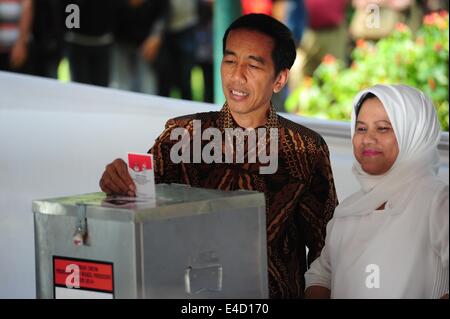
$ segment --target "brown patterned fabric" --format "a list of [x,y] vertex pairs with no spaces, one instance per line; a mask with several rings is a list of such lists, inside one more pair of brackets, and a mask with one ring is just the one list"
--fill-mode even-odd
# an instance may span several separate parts
[[[264,192],[266,198],[268,254],[269,292],[271,298],[304,298],[304,274],[309,264],[319,255],[324,243],[327,222],[331,219],[337,200],[330,162],[328,148],[322,137],[310,129],[281,117],[271,108],[265,128],[278,128],[278,168],[275,174],[260,174],[259,167],[268,164],[252,163],[192,163],[192,146],[191,150],[191,163],[173,163],[170,159],[170,148],[179,141],[169,139],[173,128],[187,128],[192,139],[193,129],[193,120],[201,120],[201,131],[210,128],[219,128],[222,132],[222,138],[225,142],[224,129],[238,127],[225,104],[220,112],[208,112],[184,116],[169,120],[164,130],[149,151],[154,155],[156,183],[180,183],[198,187],[231,190],[243,189]],[[210,141],[202,141],[202,147]],[[305,246],[309,249],[307,257]]]

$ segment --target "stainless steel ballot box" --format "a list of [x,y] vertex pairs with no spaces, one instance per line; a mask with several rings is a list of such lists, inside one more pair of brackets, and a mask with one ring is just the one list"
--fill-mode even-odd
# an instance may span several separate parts
[[37,298],[268,298],[267,254],[265,200],[263,193],[244,191],[227,192],[216,190],[195,188],[176,184],[158,184],[156,188],[156,199],[152,201],[126,197],[107,197],[102,192],[71,197],[33,201],[35,235]]

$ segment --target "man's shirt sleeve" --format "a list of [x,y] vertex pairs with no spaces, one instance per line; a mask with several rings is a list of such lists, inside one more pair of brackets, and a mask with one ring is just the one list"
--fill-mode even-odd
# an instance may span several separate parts
[[332,217],[335,209],[338,203],[329,155],[329,151],[324,139],[317,149],[315,159],[315,165],[310,185],[309,191],[305,193],[300,202],[300,209],[306,222],[305,229],[305,238],[308,249],[308,266],[319,256],[324,245],[326,233],[326,228],[327,224]]
[[180,169],[181,171],[181,163],[173,163],[170,157],[170,151],[172,147],[177,141],[172,141],[170,138],[172,130],[177,127],[176,120],[171,119],[166,122],[164,131],[160,135],[156,140],[154,144],[148,152],[153,155],[154,159],[155,169],[155,183],[182,183],[181,178]]

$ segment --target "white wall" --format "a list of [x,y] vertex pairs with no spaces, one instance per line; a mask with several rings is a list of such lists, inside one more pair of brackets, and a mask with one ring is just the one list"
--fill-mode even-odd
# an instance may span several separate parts
[[[99,191],[98,182],[105,165],[117,157],[124,157],[128,151],[146,152],[162,130],[167,119],[184,114],[220,109],[216,105],[183,101],[76,84],[64,84],[51,80],[0,72],[0,254],[0,298],[35,298],[34,232],[31,205],[31,200]],[[329,133],[323,122],[290,117],[322,132],[329,145],[338,195],[342,198],[358,188],[350,170],[352,161],[350,140]],[[443,178],[448,180],[448,153],[444,154]],[[341,131],[348,126],[337,124]]]

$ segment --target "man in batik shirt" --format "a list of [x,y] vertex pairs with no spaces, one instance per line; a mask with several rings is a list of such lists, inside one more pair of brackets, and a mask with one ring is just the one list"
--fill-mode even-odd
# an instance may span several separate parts
[[[295,46],[288,28],[276,20],[262,14],[251,14],[239,18],[230,25],[223,38],[223,58],[221,67],[222,87],[227,101],[220,112],[211,112],[189,115],[169,120],[164,130],[150,150],[154,156],[155,166],[155,179],[157,183],[182,183],[197,187],[231,190],[245,189],[263,192],[266,198],[269,284],[269,294],[271,298],[302,298],[304,293],[304,274],[309,264],[319,255],[324,243],[326,224],[331,218],[337,201],[327,145],[320,135],[307,128],[277,115],[270,101],[273,93],[279,92],[287,82],[289,70],[295,59]],[[134,195],[135,188],[123,160],[118,159],[108,165],[100,181],[100,186],[107,194],[123,194]],[[199,149],[192,141],[207,130],[218,134],[206,134],[215,139],[221,152],[215,161],[206,160],[203,150],[212,139],[201,139]],[[275,163],[261,161],[260,143],[265,146],[263,153],[270,149],[270,157]],[[227,143],[236,144],[231,162],[227,160]],[[249,135],[226,135],[233,129],[245,129]],[[238,159],[237,146],[244,146],[243,158]],[[258,149],[249,136],[252,131],[257,138]],[[259,155],[257,161],[251,161],[251,154]],[[180,144],[180,138],[186,142]],[[201,160],[194,160],[201,155]],[[309,251],[306,257],[306,246]]]

